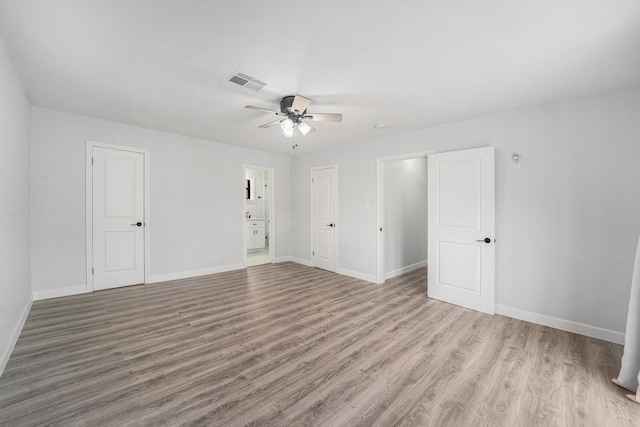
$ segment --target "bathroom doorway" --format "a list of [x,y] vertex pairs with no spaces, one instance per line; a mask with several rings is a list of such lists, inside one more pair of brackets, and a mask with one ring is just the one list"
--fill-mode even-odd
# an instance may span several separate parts
[[275,245],[273,229],[274,219],[274,170],[270,168],[251,166],[244,166],[244,179],[245,189],[244,194],[246,266],[254,266],[274,262],[275,256]]

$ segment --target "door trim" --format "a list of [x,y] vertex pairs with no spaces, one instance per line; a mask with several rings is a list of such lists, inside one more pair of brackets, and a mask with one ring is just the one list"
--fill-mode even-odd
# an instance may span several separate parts
[[310,168],[309,182],[310,208],[309,218],[310,220],[310,263],[312,267],[315,267],[314,258],[313,254],[315,241],[314,236],[313,219],[315,207],[313,197],[313,185],[312,181],[314,172],[319,170],[328,169],[334,169],[334,216],[336,225],[334,229],[334,268],[333,272],[337,272],[339,269],[339,246],[338,241],[339,241],[338,210],[338,194],[339,188],[338,179],[338,165],[336,164],[329,165],[314,167]]
[[428,150],[424,151],[414,152],[376,158],[376,171],[377,189],[376,193],[377,207],[377,231],[376,235],[377,255],[377,268],[376,273],[377,277],[376,282],[380,284],[385,283],[384,260],[384,235],[385,231],[384,224],[384,169],[386,163],[397,161],[428,157],[428,155],[433,154],[435,150]]
[[86,185],[85,194],[86,227],[85,231],[86,239],[86,292],[94,292],[94,277],[92,273],[93,265],[93,211],[92,207],[93,193],[93,175],[92,160],[94,147],[139,153],[143,155],[144,179],[144,219],[145,223],[144,232],[144,283],[148,283],[150,276],[150,261],[149,228],[150,224],[149,219],[149,150],[88,140],[86,141],[85,172],[85,181]]
[[[242,169],[241,190],[240,194],[245,194],[245,189],[246,169],[253,169],[267,171],[270,179],[269,192],[270,201],[269,206],[269,222],[268,226],[269,236],[269,247],[270,263],[275,263],[276,244],[275,229],[276,218],[275,215],[275,208],[276,202],[275,191],[276,179],[275,168],[248,164],[244,164]],[[246,198],[243,198],[243,214],[241,215],[242,221],[242,233],[243,241],[242,245],[244,255],[243,260],[244,268],[247,268],[247,247],[246,224],[246,219],[245,215],[246,209]]]

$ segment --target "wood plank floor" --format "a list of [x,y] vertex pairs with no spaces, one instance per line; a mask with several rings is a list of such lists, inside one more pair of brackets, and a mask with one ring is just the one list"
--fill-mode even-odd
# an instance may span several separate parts
[[624,398],[625,392],[611,383],[619,368],[622,346],[504,317],[486,315],[426,298],[425,269],[420,269],[378,285],[291,263],[283,263],[185,280],[102,291],[88,294],[35,302],[0,382],[0,425],[275,425],[378,426],[403,425],[487,426],[640,426],[640,406]]

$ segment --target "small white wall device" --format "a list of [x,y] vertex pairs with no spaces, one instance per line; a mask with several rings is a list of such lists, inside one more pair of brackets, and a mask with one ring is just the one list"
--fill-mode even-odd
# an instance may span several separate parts
[[513,154],[512,157],[512,167],[515,168],[520,168],[521,166],[520,155],[518,154]]

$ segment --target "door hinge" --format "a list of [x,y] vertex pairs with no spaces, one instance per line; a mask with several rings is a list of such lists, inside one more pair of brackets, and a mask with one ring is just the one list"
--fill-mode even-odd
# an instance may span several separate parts
[[94,163],[94,158],[91,158],[91,165],[95,164]]
[[312,185],[314,182],[314,178],[312,178]]
[[92,275],[94,275],[94,268],[92,268]]
[[315,256],[315,251],[312,251],[312,256]]

